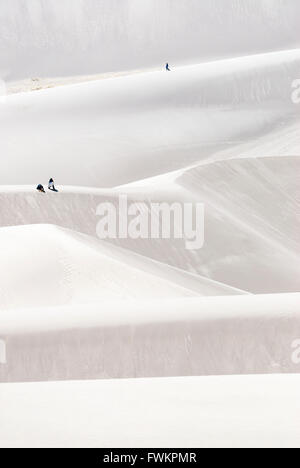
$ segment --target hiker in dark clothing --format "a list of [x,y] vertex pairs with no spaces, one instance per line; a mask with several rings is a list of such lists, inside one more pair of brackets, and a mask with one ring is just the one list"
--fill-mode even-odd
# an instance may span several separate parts
[[40,192],[45,193],[44,187],[40,184],[39,184],[36,189]]
[[170,70],[169,65],[170,64],[166,63],[166,71],[171,71],[171,68]]
[[54,181],[51,177],[48,184],[48,189],[53,191],[57,191],[54,185]]

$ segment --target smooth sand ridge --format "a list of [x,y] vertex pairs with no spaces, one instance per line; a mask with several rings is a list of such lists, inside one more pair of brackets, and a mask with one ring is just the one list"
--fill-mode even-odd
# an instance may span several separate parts
[[257,376],[135,380],[88,382],[70,382],[34,384],[4,384],[0,386],[0,411],[1,415],[0,436],[0,447],[9,447],[144,447],[247,448],[300,448],[300,409],[299,404],[300,376],[287,376]]
[[57,225],[96,237],[96,226],[100,218],[96,214],[97,206],[101,203],[111,202],[118,210],[120,194],[128,194],[128,204],[134,202],[197,202],[204,203],[205,212],[204,221],[205,238],[203,247],[199,250],[187,251],[185,242],[179,239],[117,239],[110,242],[146,257],[236,288],[254,293],[298,292],[300,275],[298,258],[299,246],[299,218],[295,214],[300,213],[298,180],[300,157],[251,158],[223,161],[217,161],[172,174],[155,178],[114,190],[101,190],[85,188],[61,187],[61,192],[57,194],[49,193],[42,195],[36,192],[33,187],[0,187],[0,226],[46,223]]
[[[128,185],[118,189],[118,193],[126,193],[132,198],[201,201],[205,207],[205,244],[187,263],[185,251],[177,245],[177,258],[172,258],[171,251],[166,248],[160,255],[157,246],[152,245],[147,252],[154,258],[158,256],[171,264],[186,264],[191,271],[195,269],[198,273],[255,293],[299,291],[299,222],[300,205],[299,188],[300,157],[245,158],[222,160],[196,166],[190,169]],[[138,252],[143,247],[130,245]]]
[[37,308],[1,311],[0,316],[1,325],[0,338],[6,347],[6,363],[0,366],[0,381],[7,382],[57,380],[187,376],[249,374],[299,373],[299,333],[300,320],[299,307],[299,294],[276,294],[272,295],[248,295],[217,297],[143,299],[122,301],[110,300],[92,304],[81,304],[65,307]]
[[81,303],[89,303],[102,302],[109,299],[149,299],[167,297],[184,297],[196,295],[211,295],[244,294],[244,292],[167,266],[121,249],[85,235],[75,233],[69,230],[48,225],[33,225],[0,229],[1,260],[0,271],[0,309],[5,310],[20,307],[40,307]]
[[[237,147],[237,152],[226,157],[240,156],[241,144],[245,153],[247,144],[253,150],[253,141],[264,136],[272,142],[273,135],[296,126],[299,121],[298,106],[292,102],[292,82],[297,78],[300,64],[300,49],[239,58],[180,68],[173,73],[155,72],[109,79],[29,93],[9,96],[0,103],[0,151],[4,156],[0,161],[0,184],[36,184],[51,175],[63,184],[108,187],[116,186],[185,167],[216,156],[220,152]],[[294,130],[293,145],[282,149],[282,155],[300,155],[299,134]],[[277,155],[278,145],[268,147],[271,156]],[[253,156],[261,156],[261,149],[257,148]]]
[[172,0],[152,0],[146,3],[139,0],[122,1],[116,0],[87,0],[74,2],[73,0],[41,0],[33,2],[20,2],[20,0],[1,1],[0,34],[1,68],[1,77],[9,81],[27,78],[73,76],[162,66],[167,61],[177,64],[197,63],[207,60],[299,47],[298,24],[297,19],[300,13],[298,0],[270,0],[262,2],[258,0],[227,0],[226,5],[223,0],[212,0],[208,2]]

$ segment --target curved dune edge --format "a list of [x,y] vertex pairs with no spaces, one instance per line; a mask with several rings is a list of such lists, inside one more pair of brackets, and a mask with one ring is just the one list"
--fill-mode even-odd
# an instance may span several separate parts
[[0,381],[10,382],[54,380],[72,380],[120,378],[250,374],[299,373],[299,366],[292,358],[300,324],[299,294],[277,294],[217,297],[183,298],[130,301],[103,301],[97,304],[85,304],[66,307],[20,309],[1,312],[1,336],[6,342],[7,364],[0,366]]
[[246,294],[245,292],[157,262],[83,234],[51,225],[31,225],[5,228],[0,229],[1,258],[0,271],[0,310],[4,311],[9,309],[95,303],[110,300],[126,300],[197,296]]
[[180,169],[212,159],[229,158],[250,153],[254,158],[263,155],[291,155],[300,154],[298,107],[292,101],[292,76],[297,77],[300,64],[300,49],[235,58],[216,62],[183,67],[170,73],[162,71],[138,74],[44,90],[34,93],[23,93],[9,96],[1,103],[0,112],[1,131],[0,150],[5,157],[0,159],[0,184],[36,184],[46,177],[52,176],[64,185],[80,185],[102,187],[113,187]]
[[153,260],[228,286],[236,289],[253,293],[298,292],[300,274],[298,257],[299,247],[299,218],[294,215],[300,210],[297,180],[294,175],[300,172],[300,157],[286,157],[245,158],[217,161],[187,169],[175,174],[169,174],[128,186],[110,190],[70,187],[61,187],[61,193],[37,194],[33,187],[1,187],[0,192],[1,215],[0,225],[5,226],[46,223],[56,225],[96,237],[96,227],[99,219],[96,215],[97,206],[101,203],[110,202],[118,209],[118,195],[127,194],[129,203],[138,201],[151,202],[204,202],[205,212],[204,224],[205,230],[205,241],[202,249],[195,251],[188,251],[182,240],[128,239],[108,240],[112,244]]

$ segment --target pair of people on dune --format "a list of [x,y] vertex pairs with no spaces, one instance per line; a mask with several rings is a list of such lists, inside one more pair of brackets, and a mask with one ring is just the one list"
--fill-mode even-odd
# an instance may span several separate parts
[[[54,181],[51,177],[48,184],[48,190],[54,191],[57,192],[57,189],[55,188]],[[37,186],[37,190],[40,192],[45,193],[45,190],[42,184],[40,184]]]

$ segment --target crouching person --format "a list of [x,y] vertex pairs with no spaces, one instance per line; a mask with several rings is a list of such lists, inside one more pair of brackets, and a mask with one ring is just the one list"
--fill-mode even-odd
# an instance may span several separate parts
[[36,189],[37,189],[37,191],[44,193],[45,193],[45,189],[44,189],[43,185],[39,184]]

